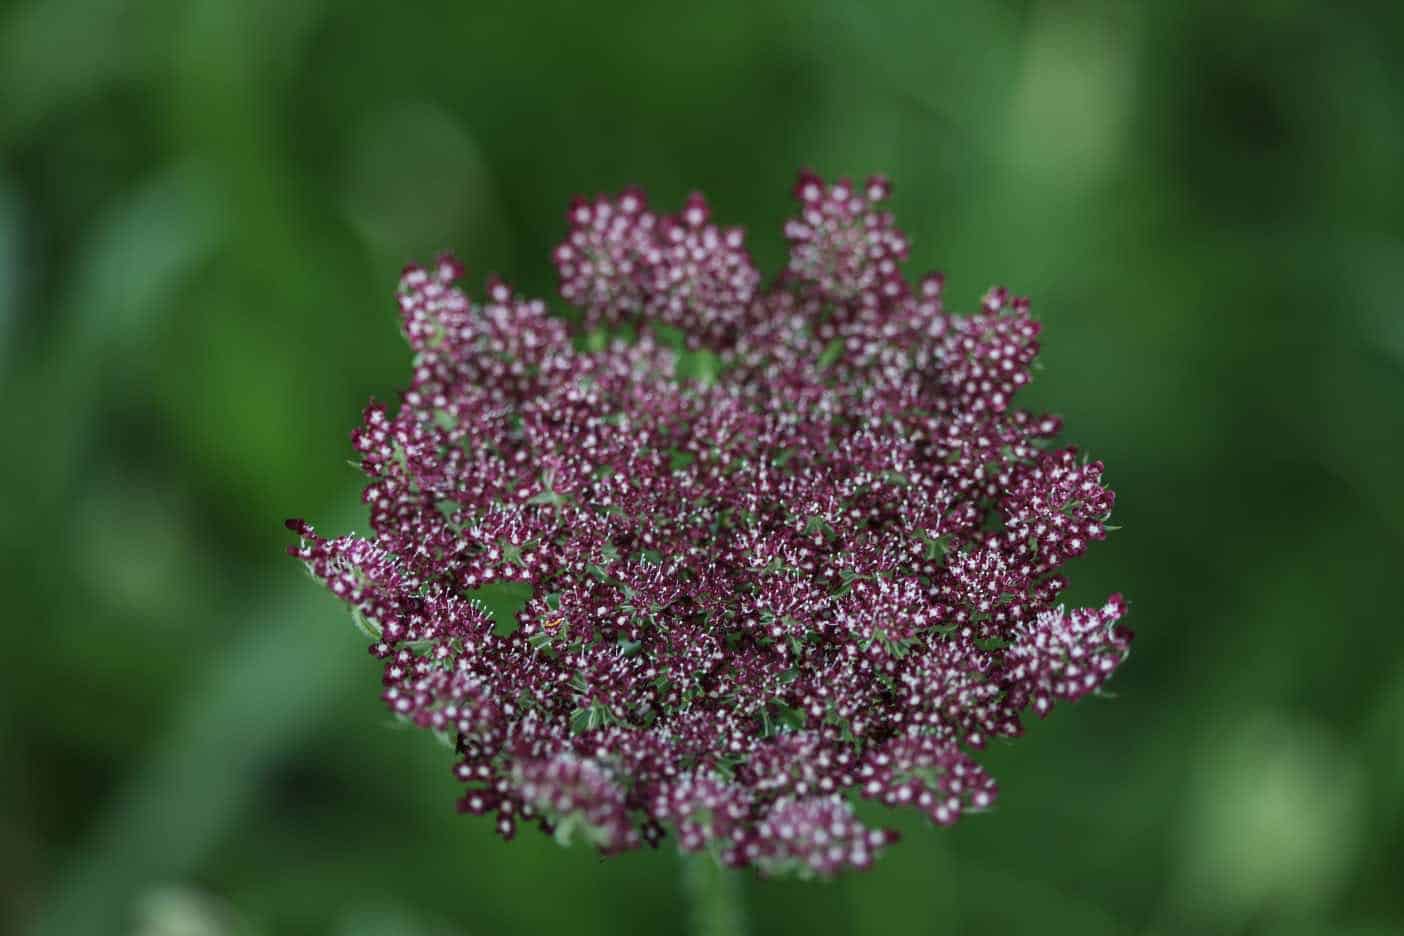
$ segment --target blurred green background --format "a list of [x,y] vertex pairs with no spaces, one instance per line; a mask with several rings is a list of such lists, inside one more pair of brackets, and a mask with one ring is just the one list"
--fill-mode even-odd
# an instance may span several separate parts
[[378,670],[339,605],[284,555],[283,517],[308,516],[328,530],[364,529],[347,435],[368,396],[390,397],[409,372],[391,294],[400,265],[444,247],[538,295],[553,296],[549,257],[570,195],[642,183],[665,208],[701,187],[722,219],[746,224],[761,268],[776,269],[794,170],[893,176],[896,212],[915,242],[912,270],[945,269],[951,303],[969,309],[992,282],[1029,294],[1046,325],[1045,364],[1030,397],[1066,416],[1069,436],[1106,461],[1124,528],[1075,567],[1072,600],[1095,602],[1117,589],[1131,597],[1137,648],[1115,683],[1119,699],[1067,708],[988,760],[1003,788],[998,810],[944,831],[901,819],[906,838],[870,873],[823,885],[745,880],[753,933],[1397,933],[1404,924],[1404,640],[1400,610],[1404,546],[1404,7],[1305,3],[977,2],[619,4],[396,4],[318,0],[22,0],[0,6],[0,371],[6,644],[0,664],[0,928],[15,933],[221,936],[678,932],[686,919],[677,861],[668,851],[601,861],[529,831],[508,847],[485,822],[455,816],[448,754],[424,736],[392,729],[377,697]]

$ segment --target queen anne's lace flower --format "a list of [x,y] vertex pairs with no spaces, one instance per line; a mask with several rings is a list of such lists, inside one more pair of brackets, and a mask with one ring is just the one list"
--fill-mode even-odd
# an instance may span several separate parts
[[[462,271],[452,259],[405,271],[398,293],[404,332],[415,353],[412,380],[396,410],[372,402],[352,437],[366,475],[373,537],[324,539],[299,520],[297,555],[351,607],[385,665],[383,698],[394,713],[455,743],[464,812],[492,815],[507,839],[522,820],[585,836],[607,854],[655,843],[670,829],[684,851],[712,849],[727,863],[823,874],[868,865],[895,834],[863,825],[852,810],[855,797],[919,810],[941,825],[991,805],[997,786],[971,756],[993,737],[1018,736],[1026,707],[1040,714],[1098,689],[1128,653],[1120,595],[1099,608],[1063,610],[1061,565],[1104,536],[1113,498],[1096,463],[1053,445],[1059,420],[1012,407],[1039,347],[1027,301],[995,288],[968,317],[944,312],[939,274],[912,288],[900,272],[908,241],[876,205],[889,195],[886,181],[826,183],[806,172],[796,187],[801,213],[786,224],[791,260],[771,288],[762,291],[739,230],[715,227],[700,195],[675,216],[655,215],[637,190],[571,206],[569,235],[554,253],[563,296],[582,312],[593,341],[497,281],[475,303],[454,285]],[[474,599],[475,590],[507,581],[531,586],[512,627],[497,626]],[[654,324],[680,329],[694,349],[688,377]]]

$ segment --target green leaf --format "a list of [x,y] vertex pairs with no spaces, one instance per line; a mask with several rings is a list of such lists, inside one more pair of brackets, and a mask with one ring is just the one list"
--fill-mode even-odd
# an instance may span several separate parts
[[842,338],[835,338],[830,341],[821,354],[816,363],[817,368],[821,370],[827,369],[835,363],[840,357],[844,349],[844,342]]

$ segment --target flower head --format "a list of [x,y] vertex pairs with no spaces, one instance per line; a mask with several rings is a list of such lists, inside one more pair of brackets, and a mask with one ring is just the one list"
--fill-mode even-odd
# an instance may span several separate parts
[[[945,312],[939,274],[910,286],[902,271],[908,241],[878,205],[889,196],[887,181],[827,183],[806,172],[796,186],[800,212],[785,225],[791,260],[764,290],[738,229],[716,227],[699,195],[674,216],[654,214],[639,191],[573,204],[566,239],[554,252],[563,297],[584,314],[577,328],[495,280],[475,302],[456,285],[463,271],[452,259],[405,271],[398,294],[404,332],[414,352],[412,379],[395,409],[372,402],[352,437],[364,470],[373,536],[324,538],[303,521],[289,521],[302,540],[290,550],[352,608],[385,665],[383,699],[394,713],[455,743],[463,812],[492,815],[507,839],[523,821],[586,837],[607,854],[656,843],[670,830],[684,851],[711,849],[727,864],[824,875],[867,866],[895,834],[863,825],[852,808],[857,797],[919,810],[943,826],[993,803],[997,786],[972,757],[993,737],[1019,735],[1023,716],[1096,691],[1128,653],[1122,598],[1068,612],[1058,605],[1064,563],[1104,536],[1113,498],[1098,463],[1054,444],[1059,420],[1013,407],[1039,347],[1028,303],[995,288],[969,316]],[[497,626],[474,596],[505,581],[531,590],[510,627]],[[660,323],[685,334],[686,350],[663,339]]]

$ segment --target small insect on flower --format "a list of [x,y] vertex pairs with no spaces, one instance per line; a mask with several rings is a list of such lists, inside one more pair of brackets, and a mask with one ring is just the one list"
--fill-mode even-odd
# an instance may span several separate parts
[[[908,241],[884,207],[892,189],[885,179],[829,182],[801,173],[786,268],[764,289],[739,228],[717,226],[700,194],[674,214],[656,213],[639,190],[572,203],[565,240],[553,251],[562,296],[580,312],[570,324],[496,279],[474,300],[457,285],[464,271],[452,258],[405,270],[396,299],[415,363],[397,409],[372,401],[355,433],[373,534],[326,539],[299,520],[294,554],[350,606],[384,668],[382,698],[398,717],[454,741],[464,813],[491,816],[505,839],[532,821],[559,838],[584,837],[607,855],[674,837],[682,851],[710,851],[727,865],[822,876],[867,866],[897,836],[858,820],[855,800],[917,810],[944,827],[994,804],[997,785],[974,758],[990,739],[1021,735],[1025,718],[1099,691],[1130,650],[1123,598],[1065,611],[1063,566],[1107,535],[1113,500],[1100,463],[1056,442],[1062,420],[1014,405],[1032,375],[1040,328],[1024,299],[994,287],[964,315],[947,311],[941,274],[907,279]],[[496,625],[477,600],[484,585],[525,594],[515,627]]]

